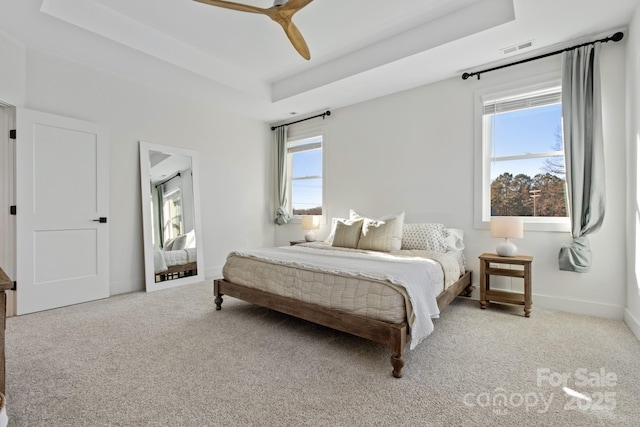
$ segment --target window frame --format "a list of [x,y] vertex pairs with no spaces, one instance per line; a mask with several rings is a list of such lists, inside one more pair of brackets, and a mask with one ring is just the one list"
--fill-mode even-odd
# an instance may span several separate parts
[[[490,97],[507,97],[561,85],[561,79],[559,73],[549,73],[534,78],[512,82],[503,85],[487,87],[474,91],[474,226],[478,229],[489,229],[491,216],[490,212],[491,194],[490,164],[491,160],[491,139],[487,129],[483,124],[485,119],[484,112],[484,100]],[[523,216],[524,231],[537,231],[570,232],[570,217],[533,217]]]
[[286,194],[288,202],[287,208],[291,217],[290,223],[300,223],[302,219],[302,215],[293,215],[292,185],[293,179],[293,156],[289,151],[289,144],[295,142],[318,137],[322,138],[320,150],[322,150],[322,173],[321,177],[322,183],[322,212],[320,224],[326,224],[326,130],[325,126],[311,123],[299,123],[294,125],[290,125],[287,130],[287,177]]

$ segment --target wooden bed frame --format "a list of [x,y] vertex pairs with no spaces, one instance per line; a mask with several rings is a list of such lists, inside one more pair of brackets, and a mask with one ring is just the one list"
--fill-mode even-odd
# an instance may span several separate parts
[[197,275],[197,262],[189,262],[191,263],[182,264],[171,266],[166,270],[161,272],[155,273],[155,279],[156,283],[179,278]]
[[[312,322],[389,346],[391,351],[391,363],[393,367],[392,375],[400,379],[405,362],[403,356],[405,346],[409,340],[410,332],[407,322],[396,324],[372,319],[277,295],[234,283],[223,279],[215,279],[213,292],[215,298],[216,310],[222,310],[223,294]],[[471,277],[472,272],[467,270],[461,278],[437,297],[437,303],[441,312],[452,301],[461,293],[469,297],[473,289]]]

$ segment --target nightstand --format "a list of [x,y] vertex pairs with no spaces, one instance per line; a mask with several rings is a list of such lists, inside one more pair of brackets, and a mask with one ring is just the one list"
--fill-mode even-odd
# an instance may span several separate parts
[[[530,317],[532,301],[531,291],[532,279],[531,268],[533,257],[521,255],[512,257],[505,257],[490,253],[484,253],[479,257],[480,261],[480,305],[482,309],[486,308],[488,302],[492,301],[512,304],[523,305],[525,317]],[[491,289],[490,284],[490,275],[499,276],[521,278],[524,280],[524,293],[515,292]],[[515,269],[499,268],[491,264],[502,264],[522,266],[522,269]]]
[[294,241],[290,241],[290,246],[296,245],[299,244],[306,243],[306,240],[292,240]]

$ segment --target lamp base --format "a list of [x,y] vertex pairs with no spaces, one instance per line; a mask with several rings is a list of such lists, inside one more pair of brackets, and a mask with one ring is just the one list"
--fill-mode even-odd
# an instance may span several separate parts
[[305,241],[310,242],[312,242],[316,240],[316,238],[315,233],[311,230],[307,232],[304,237],[305,237]]
[[508,257],[513,257],[517,255],[518,251],[517,247],[511,242],[507,239],[505,238],[496,248],[496,253],[501,256]]

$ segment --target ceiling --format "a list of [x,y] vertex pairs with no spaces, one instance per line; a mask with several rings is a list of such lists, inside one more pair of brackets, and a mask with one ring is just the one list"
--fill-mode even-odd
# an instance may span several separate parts
[[[168,92],[201,100],[221,108],[271,123],[332,108],[338,108],[459,75],[463,72],[530,56],[581,40],[602,36],[625,27],[639,1],[633,0],[315,0],[295,15],[293,19],[311,49],[311,60],[304,60],[293,48],[279,25],[265,16],[220,8],[189,0],[16,0],[0,2],[0,30],[25,44]],[[531,41],[532,47],[505,55],[500,50]],[[266,8],[271,6],[272,0],[236,0],[249,5]]]

